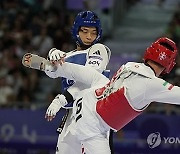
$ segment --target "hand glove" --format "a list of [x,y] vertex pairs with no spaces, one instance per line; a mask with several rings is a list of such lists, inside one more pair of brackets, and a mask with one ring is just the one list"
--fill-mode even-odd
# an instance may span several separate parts
[[55,48],[53,48],[49,51],[48,56],[50,61],[58,61],[65,57],[66,55],[66,53]]
[[52,121],[53,118],[55,118],[56,114],[60,109],[62,107],[66,105],[67,103],[66,97],[64,95],[60,94],[58,94],[49,106],[46,112],[45,118],[49,121]]

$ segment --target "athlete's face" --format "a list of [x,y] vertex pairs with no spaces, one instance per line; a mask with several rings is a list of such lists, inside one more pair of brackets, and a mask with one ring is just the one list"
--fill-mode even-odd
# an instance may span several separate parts
[[79,35],[83,43],[83,44],[87,45],[91,45],[92,42],[96,39],[97,35],[97,29],[94,27],[81,27],[79,31]]

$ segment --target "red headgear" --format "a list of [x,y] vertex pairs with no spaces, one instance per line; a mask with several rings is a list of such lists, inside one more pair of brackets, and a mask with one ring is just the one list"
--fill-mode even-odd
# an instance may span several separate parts
[[162,72],[163,74],[168,73],[170,72],[176,63],[175,61],[176,59],[177,53],[177,49],[176,44],[170,39],[165,37],[161,37],[163,38],[160,38],[156,41],[148,48],[146,49],[143,60],[146,62],[147,60],[151,60],[159,64],[165,68],[163,72]]

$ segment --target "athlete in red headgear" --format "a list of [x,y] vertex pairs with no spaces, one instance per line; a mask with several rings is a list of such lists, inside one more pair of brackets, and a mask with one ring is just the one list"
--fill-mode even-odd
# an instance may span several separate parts
[[[117,132],[146,109],[151,102],[159,102],[180,105],[180,87],[173,85],[158,77],[162,74],[170,73],[175,64],[177,53],[177,48],[175,43],[171,40],[165,37],[157,40],[145,51],[144,58],[144,63],[129,62],[121,66],[119,70],[115,74],[111,80],[110,80],[92,68],[69,63],[66,62],[61,65],[57,65],[57,69],[51,77],[55,78],[60,76],[79,81],[91,86],[91,88],[84,90],[78,95],[76,100],[73,105],[73,121],[68,128],[64,141],[70,144],[73,142],[72,138],[83,145],[85,154],[110,154],[110,150],[106,134],[111,129]],[[44,70],[50,71],[49,66]]]

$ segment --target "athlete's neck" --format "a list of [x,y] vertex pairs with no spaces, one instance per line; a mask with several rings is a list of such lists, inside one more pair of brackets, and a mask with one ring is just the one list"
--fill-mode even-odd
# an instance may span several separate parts
[[76,47],[77,51],[84,50],[89,49],[87,48],[91,47],[91,45],[77,45],[77,49]]
[[159,77],[163,71],[164,69],[164,67],[160,65],[153,61],[149,60],[150,61],[147,61],[146,65],[147,65],[154,71],[156,76]]
[[79,51],[83,49],[79,46],[77,46],[76,50],[77,48],[77,51]]

